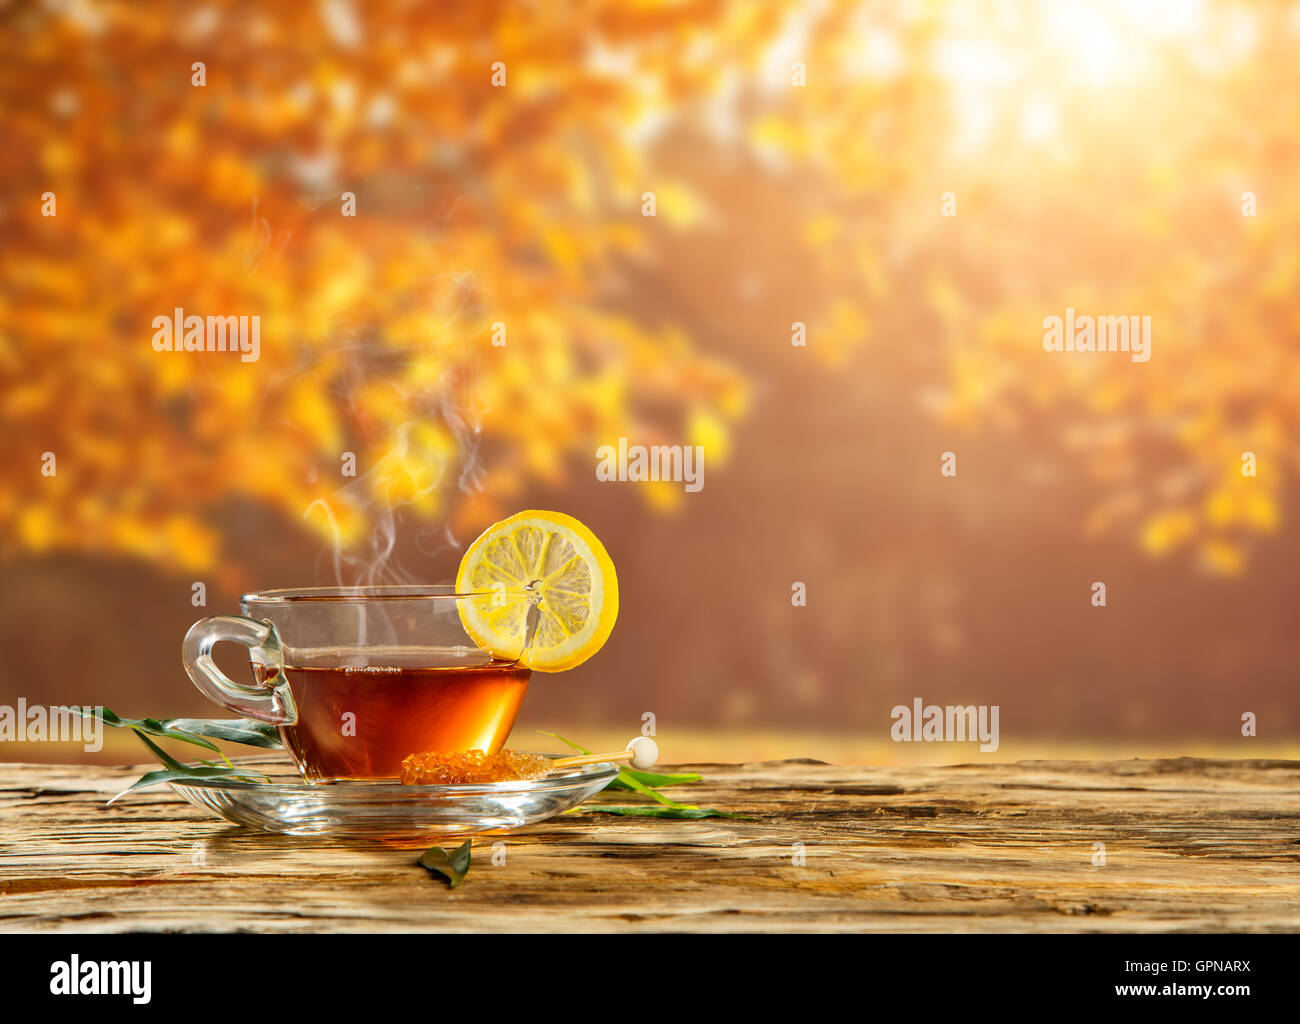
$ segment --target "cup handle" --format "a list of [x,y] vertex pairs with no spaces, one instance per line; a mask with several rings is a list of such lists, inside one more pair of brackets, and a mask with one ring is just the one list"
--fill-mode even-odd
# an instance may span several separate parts
[[[260,622],[241,616],[212,616],[195,622],[184,637],[182,654],[184,667],[193,684],[209,699],[242,716],[277,725],[293,725],[299,720],[296,705],[284,674],[282,646],[277,631],[269,621]],[[222,673],[211,657],[212,648],[220,641],[232,641],[248,647],[253,660],[275,669],[266,684],[250,686],[236,682]]]

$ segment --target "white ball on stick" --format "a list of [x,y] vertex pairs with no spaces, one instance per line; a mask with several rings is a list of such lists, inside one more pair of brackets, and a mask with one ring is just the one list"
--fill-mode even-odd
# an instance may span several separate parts
[[629,742],[626,749],[631,752],[630,767],[639,770],[646,770],[655,766],[659,756],[659,751],[657,745],[653,739],[647,736],[640,736]]

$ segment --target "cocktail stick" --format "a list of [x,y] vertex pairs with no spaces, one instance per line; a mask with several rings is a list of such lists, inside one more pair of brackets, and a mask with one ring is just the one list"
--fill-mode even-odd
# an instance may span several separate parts
[[623,751],[609,753],[591,754],[561,758],[552,762],[552,769],[558,769],[605,762],[614,762],[629,761],[632,768],[645,771],[656,764],[659,754],[657,745],[652,738],[640,736],[631,741]]

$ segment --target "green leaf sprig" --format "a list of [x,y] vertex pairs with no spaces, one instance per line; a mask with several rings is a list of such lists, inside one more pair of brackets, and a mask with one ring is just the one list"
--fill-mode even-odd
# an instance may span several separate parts
[[[702,776],[696,773],[678,773],[668,774],[645,772],[624,768],[606,788],[633,791],[649,797],[657,804],[640,804],[622,805],[596,804],[584,805],[568,813],[583,812],[684,819],[721,818],[754,819],[711,808],[704,808],[675,801],[661,793],[655,787],[683,784],[701,781]],[[545,734],[554,737],[582,754],[591,754],[591,751],[556,733],[539,730]]]
[[[192,779],[225,778],[245,782],[270,781],[268,776],[233,765],[212,740],[217,739],[270,749],[282,749],[282,744],[276,726],[248,719],[219,720],[174,718],[161,720],[154,718],[124,718],[107,708],[72,707],[67,709],[86,718],[98,718],[104,725],[131,730],[163,765],[163,769],[147,772],[107,802],[112,803],[128,792],[163,783]],[[224,764],[199,758],[199,765],[188,765],[176,759],[152,740],[150,736],[183,742],[216,752]]]
[[746,820],[757,820],[752,817],[726,812],[711,808],[703,808],[686,805],[663,806],[642,804],[628,805],[592,804],[578,809],[591,813],[685,819],[726,818]]

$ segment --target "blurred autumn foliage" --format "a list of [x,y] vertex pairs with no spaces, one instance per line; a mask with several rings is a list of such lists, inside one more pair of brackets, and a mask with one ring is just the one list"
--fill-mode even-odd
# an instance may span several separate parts
[[[1204,569],[1231,575],[1243,572],[1260,537],[1278,529],[1283,491],[1300,466],[1296,434],[1300,413],[1300,326],[1295,298],[1300,272],[1300,195],[1293,186],[1300,164],[1300,71],[1291,55],[1300,39],[1300,6],[1229,2],[1041,6],[1030,19],[993,13],[979,25],[987,50],[951,53],[968,117],[982,124],[976,156],[954,189],[962,195],[957,238],[931,239],[945,254],[931,262],[927,292],[938,316],[950,381],[936,403],[953,424],[991,425],[1036,437],[1036,445],[1092,479],[1095,504],[1080,517],[1086,534],[1120,530],[1151,555],[1188,552]],[[1124,354],[1047,354],[1040,345],[1042,319],[1069,306],[1084,314],[1149,315],[1154,323],[1151,361],[1137,366]]]
[[[585,5],[569,14],[545,5],[310,4],[177,6],[91,3],[6,8],[0,56],[6,155],[0,166],[4,244],[0,262],[0,364],[5,444],[0,529],[11,548],[123,553],[199,569],[221,552],[213,516],[232,498],[271,504],[351,546],[367,535],[370,510],[404,503],[423,518],[445,515],[451,494],[462,502],[490,494],[475,477],[480,448],[493,450],[490,497],[500,503],[528,477],[555,477],[565,456],[611,437],[717,439],[745,405],[738,376],[697,352],[679,325],[634,318],[617,306],[620,264],[646,258],[640,194],[653,186],[669,222],[690,221],[690,192],[667,181],[650,181],[634,136],[637,126],[708,86],[718,61],[677,59],[677,42],[692,34],[721,43],[753,37],[766,15],[703,5],[627,14],[620,3]],[[261,314],[261,361],[247,364],[224,354],[159,354],[150,348],[152,318],[178,307],[200,315]],[[619,64],[591,59],[588,35],[597,26]],[[341,490],[340,456],[356,452],[359,482]],[[56,475],[35,473],[43,450],[58,456]],[[341,215],[346,191],[355,193],[356,217]],[[43,194],[54,193],[57,216],[43,216]],[[505,87],[492,86],[493,63],[504,65]],[[504,325],[504,347],[491,344],[495,324]]]
[[[1195,17],[1151,16],[1129,3],[634,3],[433,5],[401,2],[175,6],[84,1],[0,9],[0,88],[6,149],[0,164],[1,537],[10,550],[109,552],[201,569],[222,558],[221,512],[234,499],[263,503],[352,548],[372,537],[378,511],[405,504],[416,516],[474,525],[495,517],[529,482],[561,480],[566,464],[623,435],[645,443],[701,443],[720,456],[750,394],[741,372],[709,352],[681,310],[659,309],[636,289],[640,274],[664,262],[664,238],[734,232],[732,198],[675,171],[687,146],[700,164],[739,166],[782,198],[770,215],[799,225],[787,248],[761,255],[774,277],[796,266],[815,280],[803,317],[777,316],[753,345],[788,349],[791,318],[808,321],[808,349],[835,371],[865,348],[877,372],[918,386],[928,407],[955,428],[1030,431],[1039,450],[1095,480],[1096,505],[1078,516],[1086,530],[1122,529],[1154,555],[1189,547],[1214,570],[1241,571],[1253,536],[1277,527],[1284,475],[1295,470],[1300,365],[1294,292],[1300,267],[1298,19],[1293,4],[1194,3]],[[1150,315],[1155,323],[1152,360],[1044,353],[1041,320],[1070,306],[1089,313]],[[261,315],[261,360],[152,351],[150,321],[178,307],[200,315]],[[340,455],[353,451],[361,471],[353,482],[340,477]],[[679,488],[645,487],[651,501],[671,505]],[[1242,452],[1258,455],[1259,477],[1241,475]],[[43,451],[58,455],[57,476],[40,475]],[[1245,192],[1258,196],[1259,216],[1242,216]]]

